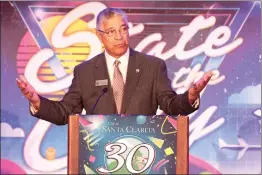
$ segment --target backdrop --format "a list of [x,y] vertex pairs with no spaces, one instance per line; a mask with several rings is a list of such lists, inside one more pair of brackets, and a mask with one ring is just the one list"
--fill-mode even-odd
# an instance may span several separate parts
[[[153,2],[121,1],[90,2],[78,1],[16,2],[1,2],[1,171],[8,173],[14,172],[37,173],[66,173],[67,163],[67,126],[57,126],[30,116],[28,102],[22,95],[16,84],[16,77],[24,75],[41,95],[53,100],[59,100],[64,95],[72,80],[72,71],[75,66],[101,52],[104,48],[95,35],[95,19],[99,11],[107,7],[117,7],[126,11],[129,19],[131,47],[138,51],[157,56],[165,60],[168,68],[168,75],[172,82],[172,86],[177,93],[183,93],[192,82],[196,81],[202,76],[204,71],[213,70],[215,75],[201,95],[200,109],[194,113],[190,115],[190,173],[208,173],[217,171],[224,174],[240,174],[244,173],[253,174],[261,174],[261,83],[260,69],[261,59],[261,1],[195,1]],[[55,160],[50,161],[47,154],[55,150]],[[163,114],[159,109],[158,114]]]

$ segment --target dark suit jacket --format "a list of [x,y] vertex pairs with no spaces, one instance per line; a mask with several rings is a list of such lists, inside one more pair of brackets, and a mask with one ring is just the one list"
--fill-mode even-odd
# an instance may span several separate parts
[[[170,80],[167,75],[166,63],[161,59],[156,57],[147,55],[136,51],[130,48],[130,55],[127,74],[122,107],[121,114],[125,114],[136,115],[140,114],[145,115],[155,115],[159,105],[161,110],[162,110],[169,115],[187,115],[198,109],[191,106],[188,100],[188,92],[179,95],[172,89]],[[67,124],[69,115],[74,114],[80,114],[84,108],[89,115],[96,101],[103,91],[103,88],[107,87],[108,91],[99,100],[92,114],[101,114],[105,115],[110,114],[116,114],[116,108],[107,68],[104,53],[101,53],[90,60],[82,63],[75,67],[74,72],[74,77],[68,91],[61,101],[52,101],[40,96],[40,108],[36,114],[31,114],[36,117],[50,122],[59,125]],[[102,86],[96,86],[95,84],[96,80],[104,80],[108,78],[108,85]],[[135,71],[139,68],[139,72]]]

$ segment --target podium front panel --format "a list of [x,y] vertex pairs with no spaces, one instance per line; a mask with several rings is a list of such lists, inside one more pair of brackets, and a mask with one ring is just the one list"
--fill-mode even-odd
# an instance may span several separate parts
[[150,116],[142,116],[144,115],[132,116],[106,115],[91,115],[87,116],[79,116],[79,147],[78,168],[79,174],[138,174],[176,174],[177,127],[177,118],[169,116],[162,116],[158,115]]

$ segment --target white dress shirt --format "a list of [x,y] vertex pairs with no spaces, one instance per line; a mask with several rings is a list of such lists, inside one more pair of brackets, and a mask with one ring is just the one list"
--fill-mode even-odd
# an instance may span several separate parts
[[111,84],[112,84],[114,72],[114,64],[115,60],[119,60],[120,62],[119,66],[120,72],[121,72],[123,77],[124,83],[126,83],[126,79],[128,66],[129,56],[130,51],[129,48],[128,48],[125,54],[121,56],[121,57],[117,59],[108,54],[108,53],[105,49],[105,54],[107,66],[108,71]]

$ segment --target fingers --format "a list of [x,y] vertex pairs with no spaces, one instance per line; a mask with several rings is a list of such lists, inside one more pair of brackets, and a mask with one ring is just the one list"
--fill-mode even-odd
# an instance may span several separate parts
[[28,98],[32,98],[34,94],[33,93],[32,89],[29,84],[25,77],[21,75],[20,74],[19,78],[16,78],[16,79],[18,86],[24,95]]
[[201,92],[206,86],[211,78],[213,74],[212,71],[207,71],[209,72],[206,72],[202,78],[195,83],[191,85],[190,89],[189,90],[189,97],[188,97],[190,102],[191,102],[197,99],[197,98],[200,94]]
[[26,84],[20,79],[17,78],[16,80],[19,88],[21,89],[19,90],[24,90],[26,88]]
[[17,84],[21,91],[24,95],[30,102],[34,104],[38,107],[39,107],[40,101],[39,97],[37,93],[33,87],[32,87],[24,76],[19,76],[19,78],[16,78],[16,80]]
[[210,80],[213,74],[212,71],[209,71],[205,73],[204,76],[204,80],[205,82]]
[[23,82],[28,84],[28,82],[26,78],[22,75],[19,76],[20,78]]
[[212,71],[209,71],[205,73],[203,77],[199,80],[199,83],[201,84],[205,83],[203,84],[207,84],[211,78],[213,74]]
[[202,90],[206,85],[206,83],[204,82],[202,82],[198,84],[197,87],[197,92],[203,91]]
[[212,71],[207,71],[209,72],[206,72],[202,78],[197,82],[191,86],[190,91],[193,96],[198,96],[200,93],[206,86],[211,78],[213,74]]
[[29,96],[32,100],[33,99],[35,94],[36,94],[36,92],[32,86],[29,86],[28,88],[29,92]]
[[33,91],[29,90],[28,92],[28,96],[31,100],[32,99],[34,94]]
[[18,78],[16,78],[17,83],[21,84],[19,83],[23,82]]
[[25,84],[28,83],[27,79],[22,75],[20,75],[19,78],[16,78],[17,82],[21,84]]

